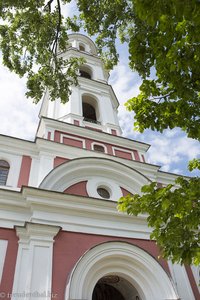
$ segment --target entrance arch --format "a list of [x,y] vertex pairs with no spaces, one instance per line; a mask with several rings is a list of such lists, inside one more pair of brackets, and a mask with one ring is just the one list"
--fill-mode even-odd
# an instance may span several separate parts
[[[91,249],[84,254],[77,263],[72,272],[66,288],[66,295],[65,300],[74,300],[76,299],[93,300],[93,293],[97,285],[103,278],[117,276],[124,282],[118,290],[126,300],[127,300],[127,296],[123,295],[123,291],[128,285],[131,292],[131,286],[133,292],[138,294],[139,299],[144,300],[154,300],[169,299],[174,300],[179,299],[173,286],[167,274],[157,261],[150,255],[146,252],[138,247],[128,243],[122,242],[107,242],[96,246]],[[115,288],[116,288],[116,285],[109,284]]]
[[127,300],[125,299],[132,300],[139,300],[140,298],[138,292],[128,281],[123,278],[116,275],[107,275],[109,276],[105,276],[98,281],[95,286],[93,292],[92,296],[92,300]]

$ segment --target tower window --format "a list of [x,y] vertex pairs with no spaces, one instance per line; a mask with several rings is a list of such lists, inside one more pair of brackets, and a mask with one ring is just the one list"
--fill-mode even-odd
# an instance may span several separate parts
[[79,44],[79,50],[81,51],[85,51],[85,46],[83,44]]
[[95,109],[91,104],[87,103],[84,103],[83,101],[83,116],[85,121],[93,122],[95,123],[97,122]]
[[90,68],[87,66],[81,66],[79,70],[80,76],[85,78],[92,79],[92,72],[91,68]]
[[4,160],[0,160],[0,185],[6,185],[8,175],[10,166],[8,162]]
[[82,70],[80,70],[80,76],[83,77],[90,79],[91,79],[91,75],[87,72]]
[[104,147],[100,145],[94,144],[93,149],[96,151],[101,152],[105,152],[105,151]]
[[107,199],[111,198],[110,197],[110,194],[108,190],[104,187],[99,187],[97,188],[97,192],[102,198]]

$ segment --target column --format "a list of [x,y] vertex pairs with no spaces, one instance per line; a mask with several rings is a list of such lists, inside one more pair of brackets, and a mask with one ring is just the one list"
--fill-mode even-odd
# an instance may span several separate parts
[[30,300],[32,299],[39,298],[39,300],[51,300],[52,265],[54,236],[59,232],[60,228],[59,226],[53,226],[41,224],[30,223],[26,223],[24,227],[19,226],[15,226],[17,235],[19,238],[19,245],[14,281],[12,296],[12,300],[20,299],[21,300],[26,299]]

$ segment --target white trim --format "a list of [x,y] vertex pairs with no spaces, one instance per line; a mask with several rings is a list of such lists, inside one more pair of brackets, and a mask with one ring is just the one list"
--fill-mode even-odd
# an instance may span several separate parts
[[[151,228],[148,227],[146,221],[146,215],[134,216],[128,216],[127,214],[118,212],[116,208],[116,202],[112,201],[71,195],[33,188],[26,187],[22,189],[22,193],[4,190],[1,190],[0,195],[0,227],[8,228],[12,228],[15,224],[23,226],[25,221],[31,221],[35,223],[45,224],[57,226],[61,226],[64,230],[68,231],[110,236],[134,238],[149,239]],[[13,211],[13,206],[16,209]]]
[[185,300],[195,300],[195,299],[190,283],[186,272],[185,267],[178,264],[174,264],[170,261],[168,261],[168,264],[172,278],[180,297],[180,299]]
[[[22,227],[16,227],[16,232],[19,239],[19,246],[15,271],[12,296],[12,300],[21,299],[34,299],[34,292],[38,293],[37,297],[41,299],[51,300],[52,272],[53,247],[54,237],[61,228],[57,226],[52,226],[40,224],[27,223]],[[21,296],[24,294],[24,297]]]
[[135,159],[133,152],[134,151],[127,150],[125,149],[112,146],[113,152],[114,155],[117,156],[115,152],[115,150],[116,150],[127,153],[131,154],[132,160],[136,160]]
[[[133,169],[125,165],[110,159],[99,158],[93,157],[89,158],[83,158],[71,160],[66,163],[59,166],[51,171],[40,184],[40,188],[57,191],[63,192],[67,188],[73,184],[85,180],[98,176],[102,177],[106,180],[108,179],[112,180],[122,187],[129,191],[133,194],[137,193],[141,193],[141,187],[146,184],[150,182],[147,178],[140,173]],[[73,182],[75,178],[76,182]]]
[[[83,127],[84,128],[81,127],[73,126],[73,124],[70,124],[60,121],[45,117],[42,117],[40,123],[40,128],[44,122],[46,127],[47,126],[59,131],[69,132],[75,135],[83,136],[86,138],[92,139],[96,140],[96,133],[95,131],[87,130]],[[110,134],[103,132],[99,132],[99,134],[98,139],[110,144],[113,144],[122,147],[133,149],[146,152],[149,149],[150,145],[142,142],[139,142],[135,140],[128,139],[123,137]]]
[[55,135],[55,130],[51,128],[46,127],[48,128],[46,128],[46,132],[45,136],[48,141],[48,133],[50,133],[51,134],[50,141],[54,141]]
[[13,188],[17,187],[18,182],[21,168],[22,160],[22,156],[20,155],[13,154],[7,153],[6,149],[5,151],[1,151],[0,155],[0,159],[8,162],[10,167],[8,173],[6,184],[7,185],[0,186],[1,188],[12,187]]
[[[95,141],[91,143],[91,149],[98,152],[102,153],[106,153],[107,154],[108,153],[107,148],[108,147],[103,144],[98,142],[96,142]],[[94,145],[102,146],[104,148],[104,152],[99,151],[95,150],[94,149]]]
[[60,134],[61,142],[62,143],[64,144],[64,139],[65,137],[71,139],[71,140],[80,141],[82,142],[82,146],[85,150],[86,147],[86,144],[85,139],[80,139],[82,138],[75,137],[71,135],[65,134]]
[[120,242],[108,242],[96,246],[84,254],[79,260],[71,273],[66,289],[65,300],[74,299],[80,299],[91,300],[94,288],[99,279],[107,275],[115,274],[123,278],[135,287],[143,300],[154,300],[169,299],[174,300],[179,298],[168,276],[164,270],[153,257],[143,250],[131,244]]
[[8,243],[8,241],[6,240],[0,240],[0,284],[1,286],[1,282],[3,271],[5,260],[6,254]]
[[94,177],[90,179],[87,182],[86,188],[89,196],[91,197],[103,199],[106,200],[100,196],[97,191],[97,188],[100,187],[105,188],[110,193],[110,197],[109,200],[117,201],[119,198],[123,196],[122,191],[119,185],[114,182],[113,180],[103,177]]

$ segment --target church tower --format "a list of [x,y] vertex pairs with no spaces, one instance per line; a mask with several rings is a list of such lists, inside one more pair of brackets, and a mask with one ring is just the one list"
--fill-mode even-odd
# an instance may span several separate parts
[[63,105],[58,100],[51,102],[47,91],[44,96],[40,113],[40,121],[34,142],[19,139],[8,136],[0,135],[0,298],[16,300],[33,300],[37,298],[44,300],[159,300],[163,299],[178,300],[199,300],[198,279],[198,268],[176,265],[159,258],[159,250],[155,242],[150,240],[151,229],[147,226],[146,215],[131,216],[118,212],[116,206],[119,198],[128,194],[141,193],[141,187],[154,181],[161,185],[173,183],[177,176],[160,170],[159,166],[149,164],[146,160],[146,153],[151,145],[122,137],[117,115],[118,101],[112,88],[108,82],[108,75],[98,55],[94,43],[87,37],[81,34],[70,34],[66,52],[58,54],[64,58],[83,57],[86,61],[79,69],[78,86],[71,86],[72,91],[69,101]]
[[65,53],[58,54],[65,59],[69,59],[71,57],[84,57],[85,63],[80,67],[79,74],[78,85],[72,87],[72,92],[68,104],[61,104],[59,100],[53,102],[49,102],[48,93],[45,95],[41,111],[41,116],[44,116],[80,126],[113,134],[120,135],[121,133],[117,116],[117,109],[119,105],[118,101],[112,88],[108,83],[108,74],[105,70],[101,61],[97,54],[96,47],[92,41],[92,40],[85,36],[80,34],[71,34],[68,41],[69,47]]

